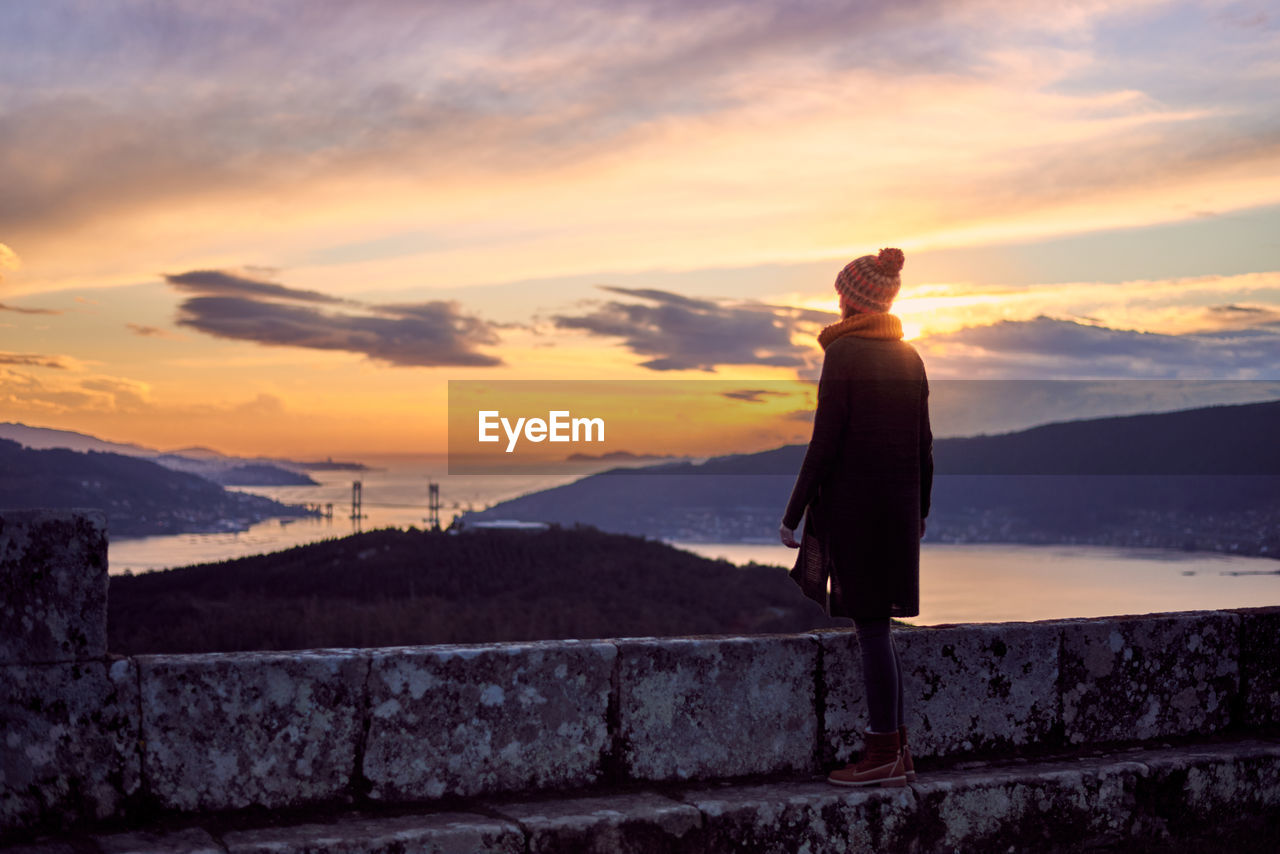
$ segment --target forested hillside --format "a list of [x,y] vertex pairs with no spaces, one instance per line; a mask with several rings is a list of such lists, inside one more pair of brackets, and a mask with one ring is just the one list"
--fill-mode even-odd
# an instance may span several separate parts
[[264,555],[140,575],[111,577],[109,601],[109,649],[118,653],[275,649],[746,632],[797,631],[849,622],[827,619],[781,569],[709,560],[655,541],[591,530],[554,528],[544,531],[479,531],[456,535],[410,530],[377,530]]

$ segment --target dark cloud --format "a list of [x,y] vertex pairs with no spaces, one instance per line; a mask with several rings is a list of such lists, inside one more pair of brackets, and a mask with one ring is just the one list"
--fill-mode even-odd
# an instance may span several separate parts
[[[387,304],[363,304],[315,292],[298,290],[217,271],[197,271],[165,278],[173,285],[205,294],[186,299],[180,306],[176,323],[221,338],[251,341],[266,345],[287,346],[358,353],[397,366],[493,366],[503,364],[500,358],[476,351],[477,347],[500,343],[494,325],[482,319],[463,314],[455,301]],[[341,309],[325,309],[304,303],[343,303]],[[294,305],[280,299],[302,302]]]
[[824,313],[753,303],[729,303],[695,299],[669,292],[651,289],[632,289],[604,286],[605,291],[644,299],[645,303],[607,301],[583,316],[557,315],[552,318],[557,328],[581,330],[596,336],[621,338],[626,348],[647,359],[639,364],[654,371],[683,370],[713,371],[720,365],[757,365],[803,368],[813,356],[811,345],[793,344],[790,338],[800,325],[813,322],[812,314],[834,319]]
[[928,362],[935,362],[950,374],[973,377],[1079,378],[1254,379],[1280,378],[1280,329],[1265,327],[1174,335],[1115,329],[1041,316],[1029,321],[1006,321],[920,338],[916,343]]
[[1255,315],[1268,313],[1270,311],[1261,307],[1251,306],[1244,306],[1232,304],[1212,306],[1208,308],[1211,313],[1231,314],[1241,313]]
[[670,292],[657,289],[645,288],[626,288],[618,286],[600,285],[599,289],[613,293],[643,299],[665,305],[676,306],[693,310],[713,310],[717,307],[715,303],[707,300],[701,300]]
[[1256,329],[1280,331],[1280,310],[1267,306],[1228,304],[1209,307],[1206,311],[1208,319],[1206,327],[1219,331]]
[[165,281],[179,289],[208,295],[239,296],[253,298],[284,299],[298,301],[332,304],[347,302],[343,299],[311,290],[294,289],[272,282],[255,279],[219,270],[196,270],[174,275],[164,275]]
[[0,364],[46,367],[60,369],[65,369],[69,366],[59,357],[33,354],[0,352]]
[[34,315],[57,315],[63,313],[58,310],[42,308],[31,308],[7,305],[0,302],[0,311],[8,311],[18,313]]
[[722,396],[729,399],[753,403],[763,402],[766,397],[777,396],[788,396],[785,392],[763,389],[740,389],[723,392]]
[[126,326],[130,331],[137,335],[145,337],[161,337],[166,338],[173,337],[171,333],[164,329],[157,327],[128,322]]

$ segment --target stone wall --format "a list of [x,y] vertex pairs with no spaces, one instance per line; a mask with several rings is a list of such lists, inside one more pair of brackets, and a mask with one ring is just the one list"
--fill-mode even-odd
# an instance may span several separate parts
[[[93,512],[0,511],[0,733],[0,834],[128,815],[340,804],[421,802],[505,792],[568,789],[634,781],[681,781],[816,773],[860,749],[865,710],[856,637],[849,631],[734,637],[720,636],[278,652],[111,657],[104,648],[107,579],[105,521]],[[1280,608],[903,629],[899,636],[913,753],[923,765],[945,758],[1004,756],[1272,729],[1280,720]]]

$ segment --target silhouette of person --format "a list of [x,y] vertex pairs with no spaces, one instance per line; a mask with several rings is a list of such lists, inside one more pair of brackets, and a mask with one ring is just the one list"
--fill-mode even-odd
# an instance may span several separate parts
[[[801,549],[791,577],[832,616],[853,618],[861,650],[869,718],[864,755],[859,762],[831,772],[827,780],[840,786],[903,785],[915,776],[906,742],[901,665],[891,631],[891,619],[919,614],[919,540],[924,536],[933,476],[932,437],[928,412],[928,385],[924,364],[915,349],[903,340],[901,321],[888,311],[900,288],[904,256],[900,249],[888,248],[848,263],[835,279],[843,318],[818,334],[824,355],[812,436],[780,527],[780,540],[789,547]],[[801,542],[794,536],[804,516]]]

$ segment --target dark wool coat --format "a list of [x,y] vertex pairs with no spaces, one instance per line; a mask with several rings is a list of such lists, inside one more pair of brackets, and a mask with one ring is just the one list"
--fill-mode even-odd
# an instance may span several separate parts
[[[928,413],[928,386],[924,366],[913,346],[901,340],[861,337],[849,332],[831,342],[825,352],[812,437],[782,522],[794,531],[805,516],[801,550],[791,577],[832,616],[871,619],[917,616],[919,612],[919,527],[929,510],[933,474],[932,437]],[[829,575],[832,593],[826,595]]]

